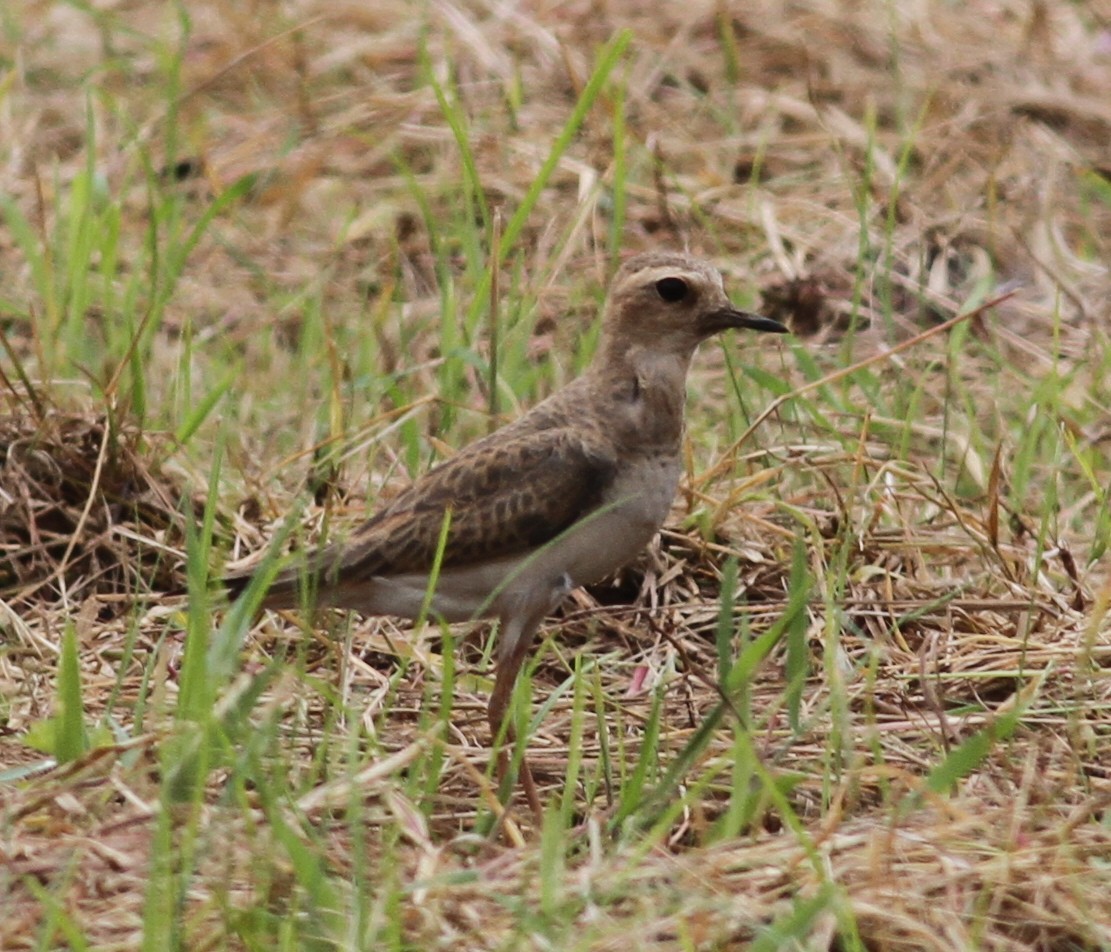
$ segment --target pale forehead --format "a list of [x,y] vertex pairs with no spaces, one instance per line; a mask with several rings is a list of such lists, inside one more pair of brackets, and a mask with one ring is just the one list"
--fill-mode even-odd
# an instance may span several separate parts
[[673,253],[650,253],[633,257],[622,266],[617,276],[617,282],[623,282],[635,276],[637,283],[648,283],[679,274],[697,274],[710,284],[724,290],[722,275],[718,269],[707,262],[690,256]]

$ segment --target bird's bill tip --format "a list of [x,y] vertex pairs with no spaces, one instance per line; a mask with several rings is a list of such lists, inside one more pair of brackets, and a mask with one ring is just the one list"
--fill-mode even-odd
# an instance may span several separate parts
[[750,312],[738,310],[730,308],[719,312],[717,316],[724,327],[743,328],[763,332],[783,334],[789,332],[789,328],[780,321]]
[[789,333],[789,328],[780,321],[760,315],[744,312],[740,312],[742,315],[740,326],[757,331],[781,334],[785,333]]

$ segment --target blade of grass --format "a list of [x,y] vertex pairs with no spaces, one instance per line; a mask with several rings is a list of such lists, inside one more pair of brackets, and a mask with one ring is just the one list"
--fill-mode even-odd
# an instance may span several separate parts
[[796,604],[796,611],[791,611],[789,601],[788,616],[785,628],[786,659],[785,664],[787,710],[790,727],[797,733],[801,730],[800,715],[803,694],[809,672],[809,646],[807,641],[808,621],[808,612],[801,609],[802,601],[809,601],[810,583],[807,546],[802,535],[796,535],[792,551],[791,584],[792,599]]
[[[658,811],[671,800],[676,788],[708,746],[723,716],[728,712],[736,712],[732,699],[747,686],[758,667],[800,615],[804,617],[808,607],[810,580],[806,560],[795,558],[789,583],[788,602],[784,612],[769,629],[746,645],[729,669],[728,677],[719,689],[722,699],[709,713],[684,747],[674,759],[655,788],[644,797],[639,811],[641,824],[654,822]],[[771,782],[761,766],[761,774],[765,782]],[[725,636],[717,635],[718,640]]]
[[[529,220],[533,210],[557,167],[560,160],[577,135],[595,101],[632,39],[632,31],[622,30],[599,53],[597,64],[571,114],[553,144],[524,197],[508,221],[501,242],[501,260],[492,262],[491,267],[501,267],[511,249],[515,249],[517,241]],[[484,272],[469,309],[467,324],[473,325],[475,318],[487,307],[492,271],[488,268]]]
[[[64,904],[55,893],[50,891],[33,876],[26,876],[21,880],[24,886],[46,912],[46,916],[39,927],[39,937],[34,947],[45,951],[59,948],[58,936],[64,937],[66,949],[72,952],[84,952],[90,948],[86,935]],[[72,869],[67,871],[65,876],[57,877],[60,881],[54,885],[58,893],[65,895],[71,886]]]
[[1047,670],[1016,694],[1008,709],[992,718],[987,725],[973,734],[949,752],[946,758],[929,771],[925,783],[925,789],[936,794],[945,794],[953,791],[961,781],[981,765],[999,743],[1009,740],[1021,722],[1024,713],[1038,693],[1049,675],[1051,669]]
[[649,793],[647,787],[650,769],[658,769],[658,748],[664,687],[660,686],[653,693],[652,704],[644,726],[640,747],[633,771],[623,782],[617,809],[612,822],[618,827],[638,808]]
[[89,742],[85,724],[77,645],[76,628],[72,619],[68,619],[64,629],[58,684],[60,706],[54,752],[59,763],[65,763],[76,759],[88,750]]

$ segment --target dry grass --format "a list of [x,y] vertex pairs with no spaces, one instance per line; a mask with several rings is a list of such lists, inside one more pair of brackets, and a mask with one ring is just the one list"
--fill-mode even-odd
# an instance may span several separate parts
[[[188,4],[188,32],[165,4],[131,2],[96,8],[33,1],[0,14],[0,275],[0,401],[0,947],[233,947],[1088,950],[1111,948],[1111,573],[1107,573],[1111,329],[1111,9],[1105,4],[694,3],[654,10],[638,4]],[[702,354],[692,386],[689,475],[661,541],[611,584],[577,595],[551,627],[532,676],[534,707],[555,698],[530,737],[530,757],[554,809],[543,831],[514,814],[490,840],[480,817],[494,806],[483,723],[490,660],[480,644],[409,633],[388,620],[330,620],[316,633],[274,616],[240,626],[205,599],[202,568],[261,549],[298,498],[306,535],[342,529],[441,450],[484,432],[493,403],[509,415],[579,370],[600,291],[620,254],[670,244],[704,253],[799,331],[798,346],[738,340]],[[60,765],[25,743],[63,705],[66,630],[77,638],[87,751]],[[209,713],[222,732],[206,766],[181,705],[200,634],[231,659]],[[536,198],[499,271],[499,387],[488,387],[489,325],[479,300],[493,229]],[[600,47],[624,28],[633,39],[542,190],[530,191],[593,72]],[[740,685],[724,669],[783,617],[783,636]],[[719,598],[735,564],[741,598],[723,623]],[[996,295],[1004,299],[939,334],[938,324]],[[209,224],[204,210],[250,175]]]

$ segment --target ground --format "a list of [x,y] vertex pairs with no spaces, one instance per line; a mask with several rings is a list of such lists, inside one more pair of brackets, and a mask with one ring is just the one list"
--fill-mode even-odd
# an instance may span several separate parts
[[[1097,950],[1111,948],[1111,575],[1108,571],[1111,463],[1111,7],[1102,2],[527,3],[64,3],[24,0],[0,12],[0,948]],[[685,248],[717,263],[736,302],[790,323],[789,339],[734,335],[702,350],[690,383],[685,479],[664,532],[636,564],[567,604],[549,624],[518,698],[518,721],[548,809],[542,822],[498,800],[483,720],[492,671],[488,631],[353,617],[261,614],[228,602],[217,581],[230,563],[343,534],[426,467],[577,375],[591,356],[605,284],[626,255],[658,248]]]

